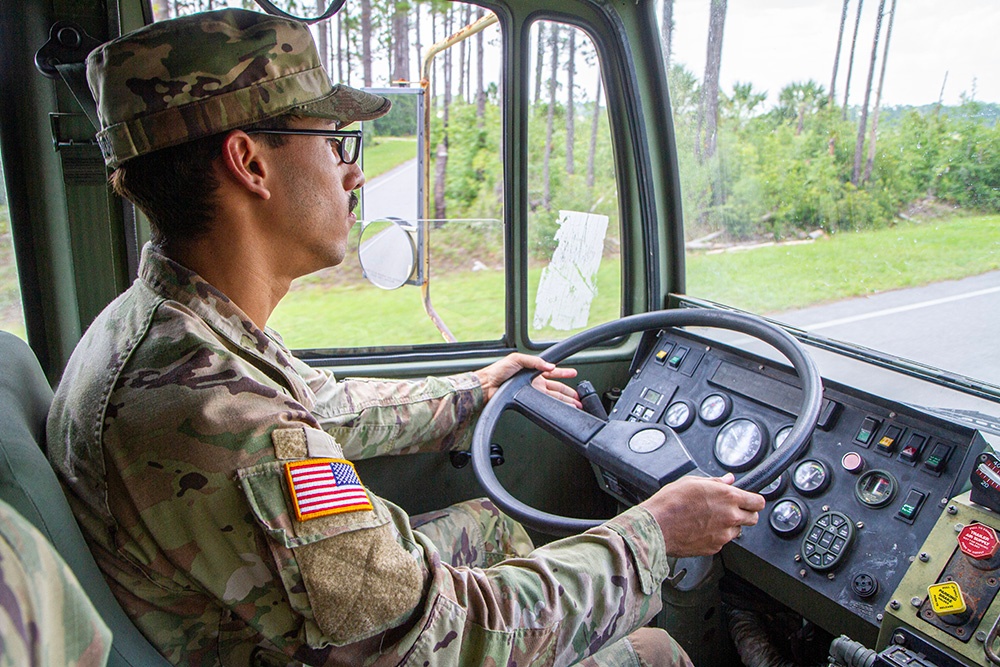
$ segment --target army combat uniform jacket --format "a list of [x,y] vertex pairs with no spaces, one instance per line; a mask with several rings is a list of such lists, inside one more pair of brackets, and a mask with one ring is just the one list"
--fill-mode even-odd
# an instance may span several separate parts
[[49,456],[66,487],[76,515],[115,594],[146,635],[174,662],[194,665],[305,664],[446,665],[569,665],[639,627],[660,609],[659,588],[668,571],[662,536],[651,514],[635,507],[600,527],[487,568],[454,567],[443,561],[431,540],[411,528],[405,512],[366,489],[349,461],[383,454],[443,450],[463,446],[483,396],[474,373],[415,381],[339,380],[294,358],[273,332],[259,330],[223,293],[148,245],[143,252],[139,279],[95,320],[75,350],[56,393],[48,425]]

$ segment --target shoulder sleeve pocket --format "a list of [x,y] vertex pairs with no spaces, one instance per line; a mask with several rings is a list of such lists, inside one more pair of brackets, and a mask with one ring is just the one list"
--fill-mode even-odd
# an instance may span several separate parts
[[292,608],[306,619],[306,639],[311,646],[340,645],[356,642],[402,623],[421,601],[425,573],[417,558],[400,544],[388,508],[373,494],[369,494],[372,508],[325,515],[304,521],[297,520],[284,462],[275,461],[239,470],[237,475],[255,518],[265,533]]

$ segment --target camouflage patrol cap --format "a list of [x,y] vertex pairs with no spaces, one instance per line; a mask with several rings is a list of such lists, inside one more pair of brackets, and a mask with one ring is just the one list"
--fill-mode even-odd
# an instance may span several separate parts
[[318,57],[311,33],[305,24],[248,10],[224,9],[158,22],[108,42],[91,52],[87,60],[87,78],[97,104],[101,128],[97,137],[108,166],[114,168],[130,158],[288,113],[334,120],[339,128],[353,121],[370,120],[385,114],[391,105],[386,98],[341,85],[332,84]]

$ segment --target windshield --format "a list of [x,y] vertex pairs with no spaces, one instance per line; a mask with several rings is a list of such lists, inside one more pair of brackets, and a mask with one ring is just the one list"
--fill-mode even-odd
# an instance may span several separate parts
[[994,66],[1000,14],[991,0],[943,3],[932,0],[832,0],[804,3],[781,0],[730,3],[701,0],[660,1],[667,18],[664,45],[678,146],[685,224],[687,294],[772,317],[817,335],[850,342],[1000,386],[1000,352],[995,346],[1000,288],[1000,75]]

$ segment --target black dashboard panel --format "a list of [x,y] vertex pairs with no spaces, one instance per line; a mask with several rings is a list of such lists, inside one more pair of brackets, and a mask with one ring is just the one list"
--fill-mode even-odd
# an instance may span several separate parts
[[[949,500],[967,484],[972,466],[987,444],[976,430],[854,388],[825,382],[823,408],[807,449],[764,495],[769,500],[757,526],[743,530],[742,536],[722,551],[727,569],[801,613],[822,618],[834,632],[850,631],[856,639],[875,641],[884,608]],[[798,380],[787,368],[772,361],[681,331],[669,330],[647,340],[633,366],[635,372],[610,415],[612,420],[648,423],[655,428],[671,426],[702,473],[716,477],[732,470],[738,477],[771,453],[795,418],[802,394]],[[639,480],[657,476],[657,471],[645,469],[638,475],[598,466],[598,481],[607,492],[630,504],[647,497],[649,489]],[[635,448],[626,454],[629,461],[636,461]]]

